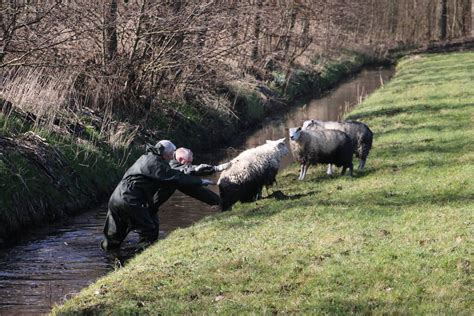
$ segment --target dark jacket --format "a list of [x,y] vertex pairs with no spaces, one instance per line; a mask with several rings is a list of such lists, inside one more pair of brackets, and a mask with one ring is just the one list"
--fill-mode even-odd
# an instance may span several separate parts
[[171,160],[169,164],[172,169],[178,170],[185,174],[197,176],[206,176],[214,174],[216,171],[214,166],[205,164],[199,165],[185,165],[181,164],[176,160]]
[[177,170],[172,169],[168,163],[160,156],[153,146],[149,146],[146,153],[139,158],[126,172],[112,195],[111,199],[121,198],[126,203],[132,205],[141,205],[146,204],[150,206],[153,204],[153,196],[159,189],[167,187],[175,188],[178,187],[188,187],[199,186],[203,183],[199,178],[185,174]]
[[[178,186],[176,187],[164,187],[159,189],[156,193],[153,199],[153,209],[156,213],[159,207],[169,199],[177,189],[183,193],[209,205],[217,205],[221,202],[219,196],[206,187],[198,186]],[[173,169],[182,173],[197,176],[213,175],[216,172],[214,166],[210,165],[185,165],[181,164],[176,160],[171,160],[168,165]]]

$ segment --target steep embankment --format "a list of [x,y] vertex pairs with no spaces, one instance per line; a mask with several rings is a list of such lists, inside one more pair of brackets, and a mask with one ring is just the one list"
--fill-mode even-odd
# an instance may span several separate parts
[[88,312],[109,314],[126,313],[175,314],[254,313],[292,312],[297,313],[425,313],[472,314],[472,233],[474,201],[474,80],[474,52],[444,55],[416,56],[400,61],[395,79],[370,97],[348,117],[369,123],[375,134],[375,143],[365,171],[356,173],[354,178],[341,177],[327,178],[322,167],[310,169],[305,182],[298,182],[296,165],[280,174],[278,188],[289,198],[280,200],[269,197],[256,203],[235,206],[233,211],[208,218],[190,228],[176,231],[132,260],[128,265],[98,281],[62,306],[55,308],[54,313]]
[[114,122],[113,135],[101,135],[103,117],[92,112],[74,113],[79,122],[69,123],[60,127],[54,125],[47,130],[35,122],[34,114],[19,110],[11,112],[11,107],[0,99],[0,208],[0,244],[21,234],[23,230],[38,226],[47,221],[63,218],[67,214],[73,213],[104,200],[111,191],[130,162],[141,152],[140,147],[144,141],[155,142],[160,138],[170,138],[179,146],[204,149],[227,142],[242,130],[251,128],[276,111],[284,111],[295,98],[324,91],[330,88],[347,76],[358,71],[364,66],[373,62],[366,57],[350,54],[322,65],[317,62],[303,69],[295,69],[287,79],[283,73],[274,72],[275,81],[264,83],[247,78],[229,84],[225,93],[235,100],[235,118],[224,117],[216,111],[191,104],[171,104],[146,120],[146,130],[141,130],[133,145],[115,150],[110,144],[110,139],[123,138],[121,143],[127,143],[127,133],[135,127],[123,122]]

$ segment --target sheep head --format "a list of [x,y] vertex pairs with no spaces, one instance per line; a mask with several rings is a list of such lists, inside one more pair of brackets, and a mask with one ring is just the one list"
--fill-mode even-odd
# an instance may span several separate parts
[[282,139],[274,140],[267,140],[266,143],[272,145],[276,147],[280,154],[280,156],[284,156],[288,154],[289,154],[289,150],[285,142],[285,138],[280,138]]
[[298,128],[290,128],[289,130],[289,134],[290,140],[295,141],[296,141],[301,137],[301,133],[302,129],[301,127],[296,127]]
[[323,127],[323,122],[318,120],[308,120],[303,123],[302,129],[305,130],[309,128],[319,127]]

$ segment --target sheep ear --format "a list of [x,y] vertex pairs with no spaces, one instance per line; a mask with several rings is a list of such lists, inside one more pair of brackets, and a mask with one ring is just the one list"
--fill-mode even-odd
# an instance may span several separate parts
[[284,143],[286,139],[287,138],[280,138],[282,139],[278,139],[277,142],[280,143]]

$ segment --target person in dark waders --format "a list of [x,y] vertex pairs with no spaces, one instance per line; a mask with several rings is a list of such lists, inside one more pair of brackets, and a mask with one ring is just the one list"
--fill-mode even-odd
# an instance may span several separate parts
[[101,242],[101,248],[105,250],[117,249],[131,230],[136,230],[140,236],[138,247],[142,249],[157,240],[159,232],[159,220],[156,213],[156,206],[153,199],[160,199],[155,195],[161,188],[186,188],[190,189],[213,184],[211,180],[203,179],[172,169],[168,163],[172,160],[176,147],[173,143],[167,140],[162,140],[154,146],[147,145],[146,152],[128,169],[110,197],[107,215],[104,226],[104,238]]
[[[193,154],[191,150],[183,147],[176,149],[174,157],[169,163],[170,167],[175,170],[178,170],[185,174],[196,176],[209,176],[227,169],[230,165],[230,163],[226,163],[218,165],[201,164],[199,165],[192,165],[193,159]],[[218,207],[220,204],[220,196],[209,189],[204,187],[176,187],[176,188],[168,186],[158,189],[158,190],[154,197],[154,207],[156,211],[165,202],[166,202],[177,189],[183,193],[207,204],[213,207]]]

